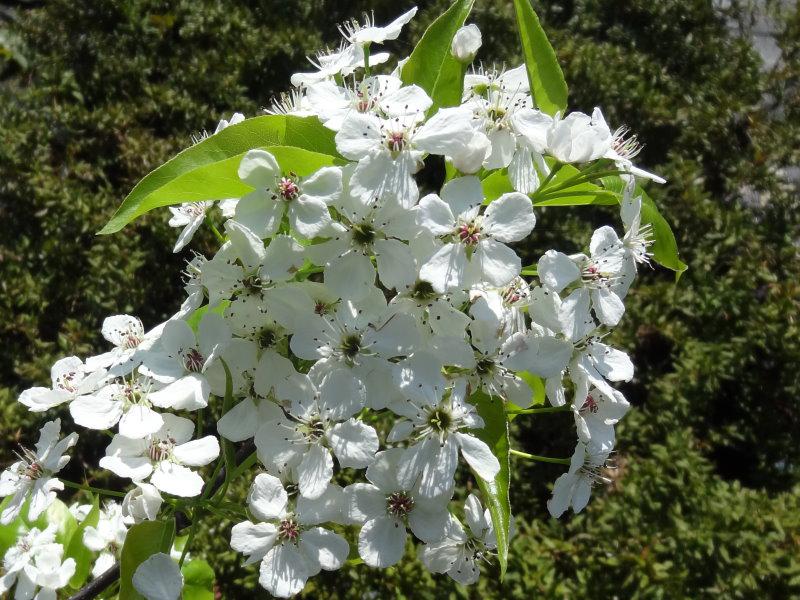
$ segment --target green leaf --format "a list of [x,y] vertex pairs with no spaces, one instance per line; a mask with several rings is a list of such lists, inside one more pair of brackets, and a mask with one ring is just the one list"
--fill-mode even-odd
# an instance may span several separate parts
[[485,197],[484,204],[487,204],[498,198],[505,193],[509,193],[514,191],[513,187],[510,182],[506,173],[501,170],[496,170],[481,181],[483,192]]
[[500,470],[493,482],[486,482],[476,474],[476,480],[492,519],[497,541],[498,559],[500,566],[502,579],[506,573],[508,552],[510,514],[509,486],[510,482],[509,445],[508,423],[502,399],[498,397],[491,397],[480,391],[471,396],[470,400],[476,407],[485,424],[484,428],[473,430],[474,434],[488,445],[500,463]]
[[[202,178],[201,194],[188,187],[198,180],[190,176],[192,172],[242,155],[250,149],[277,146],[289,146],[332,157],[338,157],[334,140],[334,132],[324,127],[316,117],[303,118],[286,115],[268,115],[249,119],[225,129],[184,150],[141,180],[125,199],[114,215],[99,234],[109,234],[117,232],[137,217],[156,207],[188,200],[174,200],[166,193],[182,193],[184,198],[212,199],[226,189],[250,191],[248,187],[238,182],[227,180],[216,182],[212,179]],[[220,177],[212,169],[208,176]],[[181,177],[181,183],[172,183]],[[236,197],[234,193],[224,197]],[[167,186],[167,192],[162,191]]]
[[[197,333],[200,321],[201,321],[203,316],[208,312],[209,305],[205,304],[194,311],[186,318],[186,322],[195,333]],[[230,300],[222,300],[211,312],[222,316],[225,310],[230,304]]]
[[542,199],[534,202],[534,206],[569,206],[592,205],[616,205],[619,201],[616,194],[609,192],[605,192],[598,188],[598,191],[574,191],[570,190],[549,195]]
[[403,83],[407,85],[416,84],[426,91],[433,101],[435,107],[460,106],[462,96],[465,67],[454,58],[451,53],[452,40],[458,30],[464,23],[471,11],[474,0],[458,0],[429,26],[402,69],[401,76]]
[[70,587],[76,589],[81,587],[86,580],[90,572],[93,560],[93,554],[85,545],[83,541],[83,535],[86,528],[90,526],[96,527],[99,521],[100,512],[99,503],[99,496],[95,495],[92,500],[92,507],[85,519],[81,522],[73,533],[65,552],[65,558],[73,558],[76,563],[76,570],[69,582]]
[[[18,517],[6,525],[0,525],[0,557],[5,555],[6,551],[10,548],[15,545],[20,533],[28,530],[20,515]],[[0,513],[10,502],[13,496],[7,496],[0,504]]]
[[543,112],[552,115],[559,111],[563,112],[566,108],[568,91],[566,83],[555,53],[542,27],[536,14],[532,8],[529,0],[514,0],[515,12],[532,95],[537,105]]
[[128,531],[123,547],[120,560],[120,588],[118,600],[142,600],[142,596],[133,587],[132,578],[139,565],[152,555],[160,552],[169,553],[175,533],[175,524],[173,519],[168,521],[146,521],[133,526]]
[[527,371],[521,371],[516,374],[527,383],[533,392],[532,399],[532,407],[545,405],[546,393],[544,382],[542,378]]
[[215,573],[213,569],[205,560],[198,559],[194,559],[185,563],[181,569],[184,579],[183,600],[214,600],[214,589]]
[[[634,197],[641,195],[642,199],[641,221],[642,225],[651,224],[654,242],[650,249],[656,262],[664,267],[674,271],[677,282],[688,266],[680,260],[675,236],[669,224],[660,213],[655,203],[641,186],[637,185],[634,193]],[[616,192],[620,197],[623,192],[624,183],[619,176],[602,178],[603,185],[606,189]]]

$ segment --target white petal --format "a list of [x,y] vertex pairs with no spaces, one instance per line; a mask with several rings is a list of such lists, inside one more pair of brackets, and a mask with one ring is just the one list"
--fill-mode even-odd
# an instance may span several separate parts
[[377,263],[377,269],[380,280],[387,289],[393,289],[401,290],[413,283],[416,275],[416,263],[408,245],[393,239],[381,239],[374,242],[373,247]]
[[274,596],[281,598],[287,598],[296,594],[302,590],[310,574],[310,569],[306,560],[292,544],[279,544],[271,549],[267,554],[261,564],[259,582],[266,590]]
[[300,546],[303,551],[314,560],[325,570],[335,570],[341,568],[347,559],[349,552],[349,545],[345,538],[329,530],[319,527],[315,527],[303,532],[300,539]]
[[248,497],[248,505],[255,516],[262,520],[267,521],[282,517],[285,513],[286,506],[288,502],[288,496],[281,481],[276,477],[265,473],[261,473],[256,476],[250,489]]
[[365,468],[372,463],[379,448],[379,442],[377,434],[374,428],[352,418],[345,422],[336,424],[330,431],[327,436],[330,445],[341,467]]
[[272,199],[271,194],[262,189],[258,189],[243,197],[237,204],[234,217],[235,221],[250,231],[258,237],[263,238],[271,237],[278,229],[285,210],[285,204]]
[[197,373],[191,373],[168,385],[160,390],[150,393],[147,398],[153,405],[163,408],[171,408],[177,410],[196,410],[207,406],[210,392],[210,386],[205,376]]
[[220,448],[217,438],[212,435],[209,435],[202,438],[184,443],[175,447],[173,451],[175,457],[184,464],[190,466],[204,466],[212,462],[219,456]]
[[280,168],[274,156],[265,150],[256,149],[248,151],[241,161],[238,170],[238,175],[242,181],[255,188],[265,188],[273,186],[276,178],[280,176],[281,172]]
[[163,426],[164,422],[160,414],[145,406],[141,405],[135,405],[130,407],[120,419],[119,424],[119,433],[124,436],[135,439],[140,439],[156,432]]
[[305,238],[312,238],[318,235],[327,229],[330,225],[332,221],[327,205],[321,199],[303,194],[291,202],[289,206],[289,218],[292,229]]
[[327,286],[340,297],[357,301],[365,297],[373,287],[375,278],[375,268],[367,255],[352,251],[341,257],[334,258],[325,269],[324,278]]
[[391,489],[380,489],[373,485],[361,483],[357,483],[347,486],[344,490],[344,508],[347,518],[354,523],[363,523],[370,519],[382,516],[386,514],[386,497],[388,493],[391,493]]
[[504,286],[521,272],[521,260],[514,251],[504,244],[492,239],[485,239],[479,242],[470,266],[476,271],[475,275],[495,286]]
[[343,156],[352,160],[358,160],[364,157],[372,150],[381,143],[380,120],[375,116],[351,111],[344,120],[340,130],[335,137],[337,149]]
[[70,404],[70,413],[75,423],[84,427],[91,429],[102,430],[109,429],[115,425],[119,420],[122,414],[122,403],[118,401],[114,401],[104,397],[98,396],[81,396]]
[[515,192],[504,194],[490,204],[487,208],[484,216],[483,231],[494,238],[502,242],[512,242],[521,240],[530,234],[535,225],[535,220],[531,200],[522,193]]
[[362,382],[352,374],[351,370],[343,368],[338,368],[327,374],[320,385],[319,394],[319,408],[329,418],[333,420],[342,420],[354,415],[364,408],[366,399],[366,391]]
[[231,539],[230,544],[233,549],[249,556],[244,564],[250,564],[260,561],[273,546],[277,538],[277,529],[275,525],[271,523],[261,523],[255,524],[251,522],[242,522],[233,526],[231,533]]
[[554,291],[559,293],[568,285],[580,277],[580,271],[574,261],[565,254],[550,249],[545,255],[541,257],[538,263],[538,275],[542,283]]
[[429,194],[421,199],[416,210],[416,219],[419,226],[425,229],[435,236],[442,236],[447,235],[453,232],[456,224],[456,219],[449,205],[437,196],[433,194]]
[[162,461],[157,467],[153,473],[151,479],[151,483],[161,491],[177,496],[186,497],[193,497],[199,495],[202,490],[204,482],[201,476],[189,468],[166,461]]
[[330,484],[322,495],[314,499],[309,499],[298,495],[296,499],[295,512],[299,521],[304,525],[312,525],[329,522],[340,523],[345,523],[343,517],[345,506],[344,492],[340,486],[334,484]]
[[618,324],[624,313],[625,307],[622,301],[615,292],[607,288],[603,287],[598,289],[592,290],[592,299],[594,310],[597,316],[602,323],[610,326],[614,326]]
[[440,506],[435,508],[433,506],[429,507],[423,504],[417,504],[408,516],[409,527],[416,537],[425,542],[433,542],[441,540],[445,533],[450,514],[447,509],[444,503]]
[[479,477],[489,482],[493,482],[495,477],[500,470],[500,465],[498,459],[494,456],[486,443],[474,436],[462,433],[455,433],[463,456],[466,461]]
[[444,245],[426,261],[420,270],[420,279],[430,282],[436,291],[442,293],[462,286],[465,282],[468,262],[465,249],[463,244],[448,243]]
[[222,437],[234,442],[240,442],[253,437],[259,425],[257,407],[251,398],[245,398],[234,406],[224,415],[220,419],[217,424],[217,430]]
[[421,127],[414,136],[413,141],[417,148],[432,154],[450,155],[457,152],[470,142],[474,131],[471,123],[472,110],[461,107],[442,108]]
[[373,567],[385,568],[398,563],[404,554],[407,532],[401,521],[393,517],[383,516],[368,520],[360,530],[358,546],[359,554],[366,564]]
[[312,445],[304,455],[300,463],[297,467],[298,485],[301,494],[306,497],[311,498],[319,497],[325,490],[333,475],[333,461],[328,449],[318,445]]

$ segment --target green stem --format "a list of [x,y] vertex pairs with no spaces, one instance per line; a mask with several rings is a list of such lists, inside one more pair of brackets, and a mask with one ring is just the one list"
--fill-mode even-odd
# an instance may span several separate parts
[[569,458],[555,458],[536,455],[531,454],[511,449],[509,452],[512,455],[527,459],[536,461],[556,464],[569,465],[571,461]]
[[205,214],[205,222],[210,228],[219,242],[223,245],[226,241],[225,237],[223,236],[217,228],[208,214]]
[[192,524],[187,538],[182,551],[181,556],[179,560],[179,566],[183,567],[182,566],[191,544],[195,535],[197,525],[201,515],[198,513],[202,512],[198,509],[194,509],[192,516]]
[[371,44],[367,43],[363,45],[364,56],[365,76],[368,77],[371,75],[371,71],[369,62],[370,58],[370,45]]
[[78,490],[86,491],[104,495],[122,498],[126,497],[126,493],[90,486],[85,484],[81,484],[61,479],[60,481],[67,487]]
[[618,170],[603,171],[587,173],[581,173],[559,184],[548,189],[543,189],[542,185],[532,196],[533,200],[538,200],[553,193],[579,185],[583,183],[587,183],[605,176],[617,175],[622,172]]
[[572,410],[572,406],[564,404],[563,406],[534,408],[518,410],[519,411],[505,411],[509,414],[521,415],[534,414],[545,414],[552,413],[567,412]]
[[563,166],[564,163],[558,162],[551,168],[550,172],[542,183],[540,184],[539,189],[544,189],[547,185],[554,177]]

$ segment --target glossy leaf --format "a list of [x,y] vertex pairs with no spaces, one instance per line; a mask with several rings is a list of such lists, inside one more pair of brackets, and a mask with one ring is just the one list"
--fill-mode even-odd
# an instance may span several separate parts
[[181,570],[184,578],[183,600],[214,600],[214,588],[215,574],[213,569],[205,560],[197,559],[185,562]]
[[[112,218],[99,233],[108,234],[117,232],[137,217],[156,207],[181,202],[235,197],[237,193],[245,193],[250,189],[239,182],[224,178],[220,181],[214,180],[221,175],[211,169],[201,180],[200,192],[190,187],[197,184],[197,178],[190,177],[193,172],[242,155],[250,149],[277,146],[289,146],[332,157],[338,157],[332,131],[324,127],[316,117],[303,118],[286,115],[268,115],[249,119],[225,129],[186,149],[142,179],[125,199]],[[180,194],[184,199],[175,199],[169,193]],[[233,193],[223,194],[229,188]]]
[[516,18],[532,95],[538,107],[544,112],[551,115],[566,109],[568,91],[566,83],[555,53],[539,21],[538,17],[532,8],[529,0],[514,0]]
[[491,517],[497,540],[498,559],[501,572],[501,580],[504,576],[507,568],[510,516],[511,516],[509,495],[510,475],[508,422],[502,399],[498,397],[491,397],[480,391],[471,396],[470,400],[476,407],[485,424],[484,429],[474,430],[474,434],[488,445],[500,463],[500,470],[493,482],[486,482],[476,474],[475,478]]
[[146,521],[133,526],[128,531],[121,555],[120,562],[120,588],[118,600],[139,600],[143,598],[135,589],[132,582],[133,575],[140,564],[154,554],[160,552],[169,553],[171,548],[175,532],[175,524],[173,519],[168,521]]
[[78,588],[82,586],[90,573],[94,557],[93,553],[86,547],[83,541],[84,530],[89,526],[96,527],[99,521],[100,514],[99,501],[99,496],[95,495],[92,501],[92,508],[73,533],[65,552],[65,558],[74,558],[77,566],[74,574],[69,583],[70,587],[74,588]]
[[402,82],[407,85],[416,84],[426,91],[433,101],[435,107],[458,106],[461,101],[463,86],[464,66],[451,55],[451,44],[456,32],[464,23],[471,11],[474,0],[458,0],[429,26],[410,56],[401,73]]

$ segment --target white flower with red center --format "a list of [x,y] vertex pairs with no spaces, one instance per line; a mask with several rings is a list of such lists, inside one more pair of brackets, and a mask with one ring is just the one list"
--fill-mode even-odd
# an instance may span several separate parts
[[158,329],[146,334],[142,323],[138,318],[128,315],[115,315],[104,319],[101,330],[102,336],[115,347],[108,352],[86,359],[86,370],[90,372],[108,368],[112,375],[121,376],[129,374],[139,364],[137,354],[141,350],[145,350],[155,342],[158,336]]
[[51,369],[52,388],[38,387],[33,387],[23,391],[19,398],[19,402],[28,407],[31,412],[43,412],[54,407],[74,400],[80,396],[91,393],[101,386],[106,379],[107,374],[104,369],[94,370],[89,370],[80,358],[73,356],[61,359],[55,362]]
[[201,492],[204,482],[202,477],[189,467],[201,467],[213,462],[218,456],[220,450],[218,440],[212,435],[193,440],[194,424],[191,420],[166,413],[162,415],[164,424],[158,431],[141,439],[130,439],[116,433],[106,451],[106,455],[100,460],[99,465],[121,477],[129,478],[140,483],[150,477],[150,483],[161,491],[177,496],[188,497],[196,496]]
[[493,481],[500,468],[499,462],[485,443],[465,430],[482,428],[484,423],[471,404],[466,402],[467,386],[465,380],[457,380],[452,388],[444,390],[429,389],[428,399],[415,401],[408,399],[392,403],[389,408],[401,417],[396,422],[387,438],[387,442],[397,442],[410,439],[415,442],[406,449],[398,462],[397,471],[398,481],[408,490],[417,485],[420,496],[431,499],[451,496],[454,488],[454,477],[458,464],[459,450],[468,464],[478,476],[487,481]]
[[293,173],[283,172],[274,156],[265,150],[251,150],[242,159],[238,172],[240,179],[255,189],[241,199],[236,208],[234,219],[262,239],[273,236],[279,227],[284,214],[288,214],[290,226],[301,237],[312,238],[325,232],[333,224],[327,206],[341,194],[342,180],[341,169],[337,167],[324,167],[307,177],[301,177]]
[[0,475],[0,497],[12,496],[0,514],[0,524],[6,525],[17,517],[29,496],[30,500],[27,517],[31,521],[35,521],[56,499],[56,492],[64,489],[63,483],[54,477],[71,459],[63,454],[78,442],[78,434],[72,433],[60,440],[61,419],[56,419],[45,424],[40,430],[40,436],[34,450],[23,448],[18,455],[19,460],[13,464]]
[[209,201],[203,201],[199,202],[185,203],[176,207],[172,206],[168,207],[172,215],[168,223],[170,227],[178,228],[183,227],[172,251],[176,253],[183,249],[191,240],[196,232],[203,223],[205,219],[207,211],[213,206],[213,202]]
[[375,429],[352,417],[365,407],[365,391],[362,383],[347,369],[336,369],[316,383],[306,375],[297,375],[277,387],[279,398],[291,401],[290,408],[280,415],[263,423],[255,434],[255,441],[259,458],[271,472],[277,474],[292,470],[296,473],[300,494],[307,498],[316,498],[324,493],[333,475],[333,454],[342,468],[364,468],[373,462],[379,447],[378,437]]
[[147,398],[152,405],[163,408],[194,410],[207,406],[211,387],[204,373],[229,343],[231,338],[230,330],[218,314],[208,312],[202,317],[196,334],[185,321],[168,321],[164,327],[158,344],[144,354],[140,372],[161,383],[167,384],[165,388],[150,393]]
[[347,486],[344,491],[346,513],[350,521],[361,525],[358,541],[359,554],[366,564],[373,567],[387,568],[399,562],[404,553],[409,529],[421,541],[435,541],[442,538],[450,515],[447,509],[448,496],[433,500],[420,496],[414,484],[410,486],[398,479],[398,467],[404,451],[398,447],[377,453],[374,463],[367,468],[366,477],[369,483],[357,483]]
[[419,273],[422,278],[431,282],[438,291],[470,287],[473,283],[486,282],[495,286],[505,286],[521,273],[521,260],[506,243],[522,240],[531,232],[536,222],[530,199],[522,193],[505,194],[489,204],[484,213],[480,213],[484,198],[480,182],[476,177],[468,176],[451,180],[442,187],[441,197],[431,193],[420,201],[417,217],[419,225],[442,240],[443,244],[426,262]]
[[604,386],[604,392],[590,383],[589,378],[577,370],[573,375],[575,386],[574,398],[572,405],[579,442],[591,443],[596,447],[610,450],[614,447],[615,439],[614,427],[624,416],[630,407],[623,394],[609,386]]
[[419,117],[414,115],[384,119],[376,115],[349,112],[335,138],[338,151],[347,158],[358,162],[350,181],[350,193],[366,202],[392,200],[407,208],[414,206],[419,196],[417,184],[412,176],[426,153],[448,156],[458,153],[471,141],[474,134],[471,112],[461,107],[441,109],[425,123],[420,123]]
[[119,432],[127,437],[140,438],[157,431],[164,423],[160,414],[153,410],[149,395],[152,389],[162,387],[144,377],[121,383],[112,383],[91,394],[82,396],[70,404],[70,413],[77,424],[90,429],[107,430],[119,424]]
[[575,513],[581,512],[588,503],[592,487],[599,482],[606,484],[611,481],[604,473],[610,450],[599,448],[593,444],[585,444],[579,441],[571,458],[569,471],[559,476],[554,485],[551,498],[547,504],[548,509],[552,516],[558,518],[571,506]]
[[256,476],[248,496],[249,511],[257,521],[246,521],[234,525],[231,532],[231,548],[248,556],[244,564],[260,563],[259,584],[274,596],[284,598],[297,594],[304,588],[308,579],[323,570],[335,570],[341,568],[347,559],[350,546],[343,537],[318,525],[334,518],[339,509],[331,511],[322,506],[328,498],[315,501],[306,501],[303,508],[298,500],[296,509],[292,511],[289,502],[289,497],[279,478],[263,473]]

